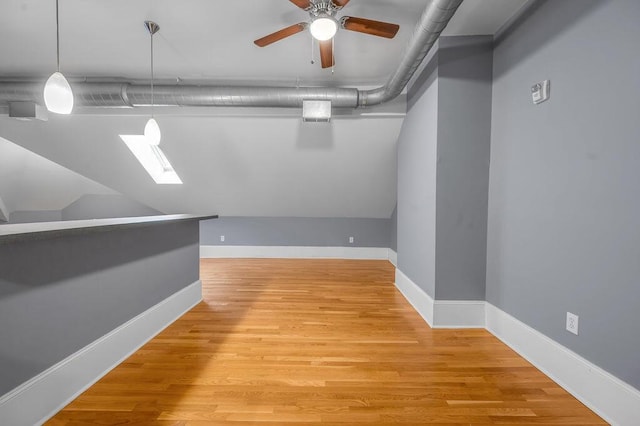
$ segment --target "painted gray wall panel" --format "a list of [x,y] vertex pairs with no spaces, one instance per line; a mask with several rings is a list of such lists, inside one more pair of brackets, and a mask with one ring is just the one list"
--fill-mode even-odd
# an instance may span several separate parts
[[[214,220],[202,221],[200,229],[201,245],[270,246],[337,246],[372,247],[389,247],[390,241],[390,219],[348,218],[312,218],[290,217],[223,217]],[[225,235],[225,243],[220,242],[220,235]],[[354,236],[354,244],[349,243],[349,236]]]
[[435,295],[436,182],[438,99],[438,76],[437,63],[438,57],[437,52],[410,90],[410,107],[405,118],[398,142],[397,248],[399,269],[433,298]]
[[491,111],[493,38],[489,36],[470,36],[466,37],[441,37],[439,44],[438,76],[439,80],[436,215],[436,281],[435,298],[446,300],[485,300],[487,203],[491,130]]
[[397,252],[397,204],[394,208],[390,221],[390,241],[389,248]]
[[164,214],[156,210],[122,195],[114,194],[88,194],[81,197],[63,209],[61,213],[62,220],[77,220],[124,217],[147,216]]
[[[638,53],[640,2],[633,0],[555,0],[540,3],[525,20],[521,20],[495,47],[488,236],[487,291],[488,301],[635,387],[640,389],[640,328],[636,325],[640,308],[640,108],[640,57]],[[532,105],[529,89],[531,84],[551,78],[551,100],[537,106]],[[576,336],[564,330],[567,310],[580,316],[580,335]]]
[[44,211],[14,211],[10,213],[9,223],[22,223],[45,222],[58,221],[62,220],[62,215],[60,210],[48,210]]
[[86,233],[75,233],[62,236],[0,244],[0,351],[0,395],[4,394],[185,287],[199,279],[198,221],[183,222]]

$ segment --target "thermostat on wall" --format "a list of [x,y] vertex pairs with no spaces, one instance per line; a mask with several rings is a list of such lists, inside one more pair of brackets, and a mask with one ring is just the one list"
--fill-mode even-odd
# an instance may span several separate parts
[[536,84],[535,83],[531,88],[533,104],[539,104],[549,99],[550,95],[550,80],[545,80],[541,82]]

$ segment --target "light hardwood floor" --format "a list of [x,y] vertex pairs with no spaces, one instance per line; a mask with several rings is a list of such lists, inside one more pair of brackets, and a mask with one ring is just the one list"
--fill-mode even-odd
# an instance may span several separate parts
[[48,425],[127,424],[194,425],[238,424],[400,424],[537,424],[579,425],[604,424],[602,420],[485,330],[431,330],[394,287],[394,267],[385,261],[238,259],[208,259],[201,262],[204,301],[174,323],[51,419]]

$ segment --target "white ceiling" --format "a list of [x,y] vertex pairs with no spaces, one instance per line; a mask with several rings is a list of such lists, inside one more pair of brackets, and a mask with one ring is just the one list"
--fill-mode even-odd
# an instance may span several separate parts
[[[343,30],[337,34],[335,42],[336,67],[334,75],[329,69],[322,70],[318,63],[310,65],[311,38],[307,31],[263,48],[255,47],[253,40],[285,27],[308,19],[308,14],[286,0],[253,0],[231,1],[190,0],[60,0],[61,69],[67,76],[149,78],[149,36],[143,24],[148,19],[156,21],[162,28],[155,38],[155,68],[157,77],[208,80],[275,81],[308,84],[321,81],[336,85],[351,84],[382,84],[395,68],[426,4],[427,0],[353,0],[338,14],[393,22],[400,25],[400,32],[391,40]],[[0,76],[49,75],[56,66],[55,0],[3,0],[0,4]],[[527,0],[465,0],[446,31],[445,35],[476,34],[492,34],[524,4]]]
[[[162,147],[185,183],[181,186],[155,185],[117,136],[142,133],[147,111],[78,111],[70,117],[51,116],[48,122],[22,122],[0,116],[0,135],[77,173],[166,213],[218,213],[222,215],[279,216],[390,217],[396,198],[396,166],[395,147],[402,122],[404,98],[395,103],[354,116],[337,117],[329,124],[302,124],[298,111],[267,110],[235,113],[220,109],[171,109],[161,112],[158,119],[163,133]],[[229,81],[252,84],[323,85],[365,87],[383,84],[395,68],[427,0],[352,0],[340,14],[393,22],[402,26],[395,39],[389,40],[346,31],[337,33],[335,73],[310,64],[311,40],[306,31],[262,49],[255,46],[252,40],[307,18],[307,14],[286,0],[213,1],[209,0],[60,0],[61,69],[68,77],[147,79],[149,75],[149,36],[142,22],[150,18],[162,26],[155,38],[155,76],[166,79],[208,80],[211,84]],[[55,0],[2,0],[0,10],[0,78],[45,77],[55,69]],[[449,35],[493,34],[528,0],[465,0],[445,33]],[[51,178],[30,168],[31,186],[18,184],[12,175],[11,194],[20,193],[49,210],[54,203],[44,203],[36,182]],[[0,194],[12,202],[14,196]],[[377,111],[383,115],[366,115]]]

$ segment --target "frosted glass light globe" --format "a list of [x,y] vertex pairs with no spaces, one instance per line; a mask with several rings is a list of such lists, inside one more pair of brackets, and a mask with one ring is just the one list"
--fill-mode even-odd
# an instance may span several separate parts
[[60,114],[70,114],[72,111],[74,103],[74,99],[72,90],[67,80],[61,72],[55,72],[50,76],[45,85],[44,92],[44,100],[48,111]]
[[150,145],[159,145],[161,138],[161,132],[158,124],[154,118],[150,118],[146,124],[144,130],[144,135],[146,139]]
[[337,30],[337,24],[335,20],[329,17],[321,17],[314,19],[310,26],[310,32],[314,38],[320,41],[324,41],[329,40],[336,34]]

